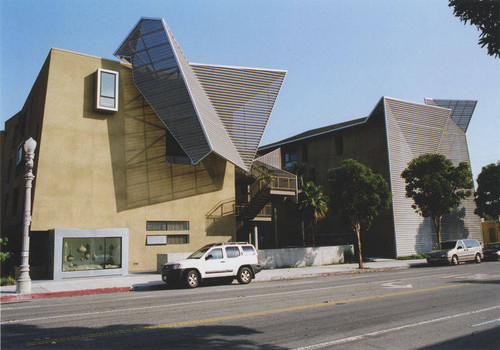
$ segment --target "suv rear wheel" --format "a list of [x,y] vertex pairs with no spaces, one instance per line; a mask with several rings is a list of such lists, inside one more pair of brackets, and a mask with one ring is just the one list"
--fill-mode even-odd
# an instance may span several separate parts
[[196,288],[199,284],[200,280],[199,275],[196,270],[189,270],[185,275],[185,281],[186,285],[190,288]]
[[458,265],[458,257],[455,255],[453,255],[451,262],[452,265]]
[[252,278],[252,271],[247,267],[241,267],[239,271],[237,277],[239,283],[242,284],[247,284],[251,282]]

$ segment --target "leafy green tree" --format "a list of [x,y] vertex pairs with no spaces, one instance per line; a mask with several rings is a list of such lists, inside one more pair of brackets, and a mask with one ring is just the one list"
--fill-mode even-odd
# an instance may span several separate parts
[[462,200],[472,194],[473,183],[472,176],[468,163],[460,162],[456,168],[451,161],[441,154],[424,154],[411,161],[401,175],[406,183],[406,197],[412,198],[414,202],[412,208],[423,217],[430,217],[434,226],[436,232],[437,242],[441,244],[441,225],[443,216],[450,213],[457,208]]
[[0,238],[0,249],[1,247],[0,256],[0,260],[2,263],[6,261],[11,255],[11,253],[9,252],[4,252],[4,247],[6,247],[8,240],[7,238]]
[[478,44],[482,47],[487,46],[488,55],[497,57],[500,57],[500,0],[450,0],[448,6],[453,8],[453,14],[466,24],[470,22],[471,25],[475,25],[481,32]]
[[475,195],[475,202],[477,207],[475,213],[481,217],[488,220],[494,220],[498,222],[500,218],[500,161],[495,164],[492,163],[482,168],[482,170],[477,179],[478,186]]
[[324,193],[322,186],[317,185],[311,181],[304,182],[303,178],[299,176],[299,197],[298,208],[302,215],[302,238],[303,246],[305,246],[305,223],[307,223],[311,231],[311,237],[312,245],[315,246],[315,238],[317,230],[317,222],[325,217],[328,211],[328,204],[329,198]]
[[338,211],[347,218],[352,229],[356,235],[359,264],[359,269],[363,268],[362,252],[360,234],[362,229],[367,231],[381,210],[388,209],[391,202],[391,195],[388,183],[385,180],[380,174],[373,173],[370,168],[352,159],[343,160],[342,167],[328,170],[328,177],[331,193],[331,199],[335,204]]

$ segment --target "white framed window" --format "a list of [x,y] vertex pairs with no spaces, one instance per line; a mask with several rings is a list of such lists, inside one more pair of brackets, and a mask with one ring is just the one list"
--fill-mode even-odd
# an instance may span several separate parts
[[97,73],[96,104],[96,109],[104,111],[118,111],[118,98],[119,84],[118,86],[119,78],[119,73],[115,71],[108,70],[102,69],[98,69]]

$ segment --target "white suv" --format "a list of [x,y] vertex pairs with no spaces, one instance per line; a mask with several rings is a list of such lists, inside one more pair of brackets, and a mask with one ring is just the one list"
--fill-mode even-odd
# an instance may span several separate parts
[[226,243],[218,243],[206,245],[189,256],[187,259],[173,262],[166,263],[163,267],[162,272],[162,280],[169,284],[178,281],[183,281],[188,287],[193,288],[197,287],[203,279],[216,278],[225,278],[228,282],[232,282],[235,277],[242,284],[249,284],[256,274],[261,271],[260,262],[256,249],[250,243],[232,242]]

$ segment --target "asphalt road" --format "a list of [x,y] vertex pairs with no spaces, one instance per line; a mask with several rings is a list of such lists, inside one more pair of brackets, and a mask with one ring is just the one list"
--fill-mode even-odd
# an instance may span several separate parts
[[330,349],[498,349],[500,342],[500,262],[484,262],[480,264],[462,264],[458,266],[422,267],[407,270],[255,283],[248,285],[211,285],[192,290],[162,288],[158,290],[28,301],[23,303],[2,304],[1,339],[3,349],[73,349],[77,348],[100,349],[213,349],[217,348],[232,349]]

